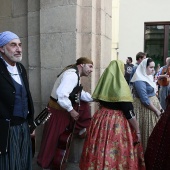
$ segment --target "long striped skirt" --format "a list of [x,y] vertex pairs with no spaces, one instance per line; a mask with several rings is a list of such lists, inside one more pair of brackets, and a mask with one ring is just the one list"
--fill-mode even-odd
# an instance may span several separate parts
[[9,146],[9,150],[7,154],[0,155],[0,170],[32,170],[32,149],[31,145],[30,134],[28,124],[27,122],[26,122],[21,125],[13,126],[10,127],[10,135]]
[[[144,151],[146,150],[148,139],[152,132],[155,126],[159,119],[154,112],[147,108],[141,103],[139,98],[134,98],[133,107],[134,105],[134,111],[136,115],[137,121],[138,121],[141,134],[141,139]],[[158,98],[155,96],[149,98],[150,100],[157,109],[160,110],[160,104]]]
[[97,111],[94,115],[91,122],[84,145],[83,150],[81,157],[80,164],[80,169],[83,170],[145,170],[144,156],[142,148],[140,144],[134,145],[134,143],[137,139],[134,129],[131,127],[129,123],[120,110],[112,110],[103,107]]

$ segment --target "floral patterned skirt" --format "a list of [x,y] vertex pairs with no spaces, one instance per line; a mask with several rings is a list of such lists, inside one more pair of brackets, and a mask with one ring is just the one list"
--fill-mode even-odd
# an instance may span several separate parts
[[142,148],[140,144],[134,146],[134,142],[135,142],[137,138],[133,129],[123,114],[121,110],[112,110],[103,107],[97,111],[94,115],[91,122],[90,126],[88,130],[87,137],[85,141],[83,150],[80,162],[80,169],[83,170],[141,170],[145,169],[144,157]]

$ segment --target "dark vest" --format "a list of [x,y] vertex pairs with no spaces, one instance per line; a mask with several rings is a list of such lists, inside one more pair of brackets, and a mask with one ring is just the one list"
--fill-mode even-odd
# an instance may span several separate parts
[[78,82],[76,86],[70,94],[69,97],[70,101],[71,99],[72,104],[74,104],[77,98],[77,95],[81,95],[81,92],[83,88],[81,84],[79,84],[80,80],[80,78],[77,66],[76,66],[72,68],[76,70],[76,73],[78,77]]
[[[28,99],[26,90],[23,81],[21,86],[20,84],[18,84],[12,77],[13,84],[14,82],[15,90],[16,90],[15,93],[15,101],[14,105],[13,116],[16,116],[21,117],[26,119],[28,114]],[[22,81],[22,79],[20,76],[21,80]]]

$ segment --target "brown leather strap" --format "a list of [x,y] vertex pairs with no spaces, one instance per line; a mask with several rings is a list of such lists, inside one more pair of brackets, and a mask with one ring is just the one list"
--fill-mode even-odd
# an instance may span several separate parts
[[57,110],[61,110],[65,111],[65,109],[60,106],[57,102],[50,98],[48,105],[48,106]]

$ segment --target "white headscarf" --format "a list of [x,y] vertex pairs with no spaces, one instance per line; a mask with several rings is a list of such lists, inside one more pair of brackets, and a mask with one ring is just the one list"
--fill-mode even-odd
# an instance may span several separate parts
[[154,81],[153,75],[147,75],[146,71],[147,63],[148,58],[147,58],[143,60],[139,65],[136,70],[136,71],[131,80],[131,82],[139,81],[143,81],[148,83],[149,84],[155,89],[156,89],[156,83]]

